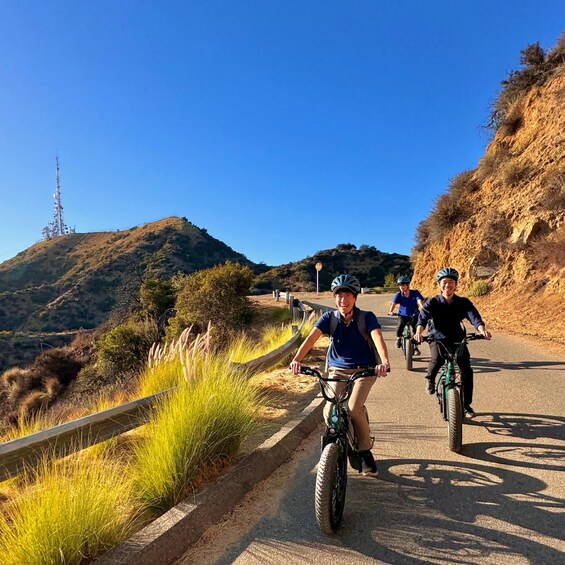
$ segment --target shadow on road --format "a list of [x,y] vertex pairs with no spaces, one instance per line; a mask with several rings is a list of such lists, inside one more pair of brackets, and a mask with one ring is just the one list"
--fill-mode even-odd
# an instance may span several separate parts
[[489,433],[496,435],[500,435],[524,439],[538,439],[543,438],[565,440],[565,417],[546,415],[511,413],[484,413],[477,413],[476,419],[470,420],[465,420],[465,424],[471,426],[480,426],[486,428]]

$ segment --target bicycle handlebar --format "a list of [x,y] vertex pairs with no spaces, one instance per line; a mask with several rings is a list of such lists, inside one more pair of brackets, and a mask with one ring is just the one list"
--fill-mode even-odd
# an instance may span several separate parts
[[[339,379],[324,377],[322,375],[317,369],[307,366],[301,365],[300,369],[300,373],[309,376],[315,377],[322,381],[327,382],[352,382],[360,378],[364,378],[372,376],[376,376],[374,368],[371,367],[357,371],[351,375],[346,379]],[[386,372],[390,372],[389,368]]]
[[[471,333],[466,335],[462,341],[452,343],[456,344],[460,344],[469,341],[485,339],[484,335],[476,333]],[[426,336],[422,336],[422,341],[430,343],[431,342],[443,341],[427,334]]]

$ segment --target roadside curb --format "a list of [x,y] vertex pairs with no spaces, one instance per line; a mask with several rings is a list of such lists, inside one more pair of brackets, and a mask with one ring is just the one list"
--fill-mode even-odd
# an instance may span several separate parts
[[178,559],[205,533],[206,529],[221,519],[223,515],[233,509],[240,500],[258,483],[266,478],[284,462],[288,460],[298,446],[322,421],[323,399],[318,395],[300,414],[284,425],[282,429],[259,446],[206,488],[181,502],[144,528],[96,560],[95,565],[153,565],[157,563],[164,565],[172,564]]

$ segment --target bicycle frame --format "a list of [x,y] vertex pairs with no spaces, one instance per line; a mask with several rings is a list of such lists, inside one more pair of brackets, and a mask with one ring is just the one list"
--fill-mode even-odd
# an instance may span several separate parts
[[[354,383],[357,379],[376,376],[373,368],[363,369],[354,373],[347,379],[335,379],[323,377],[319,371],[302,365],[301,372],[306,375],[318,378],[322,395],[326,401],[332,404],[329,420],[326,424],[326,429],[321,439],[321,450],[330,443],[339,442],[349,460],[350,466],[361,473],[361,462],[358,455],[357,444],[353,426],[347,407],[347,402],[351,395]],[[327,383],[345,383],[344,389],[337,396]]]

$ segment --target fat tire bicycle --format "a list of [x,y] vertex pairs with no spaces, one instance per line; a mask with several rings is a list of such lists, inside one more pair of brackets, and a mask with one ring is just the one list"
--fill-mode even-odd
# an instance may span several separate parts
[[459,452],[462,446],[462,427],[464,407],[464,391],[459,370],[456,364],[456,359],[461,355],[468,341],[484,339],[484,335],[472,333],[466,335],[462,341],[454,343],[454,351],[450,350],[442,341],[430,336],[423,336],[422,340],[428,342],[436,342],[441,349],[442,356],[445,360],[443,367],[436,380],[435,387],[436,395],[443,418],[447,423],[448,433],[448,443],[450,451]]
[[[406,365],[406,369],[410,372],[413,368],[413,363],[414,351],[417,346],[413,340],[413,332],[412,325],[413,317],[412,315],[410,321],[405,324],[401,338],[401,345],[402,349],[405,359]],[[401,315],[395,312],[391,315],[398,317]]]
[[[347,407],[347,402],[351,395],[354,383],[357,379],[376,376],[374,368],[368,368],[357,371],[345,379],[326,378],[316,369],[302,365],[300,369],[301,373],[318,379],[322,395],[326,401],[332,403],[329,420],[324,434],[321,438],[322,453],[317,468],[315,495],[315,516],[321,531],[325,534],[333,534],[340,526],[344,512],[347,483],[347,461],[351,467],[361,473],[362,469],[362,464],[358,449],[353,426]],[[327,383],[338,382],[345,383],[344,389],[337,397]]]

